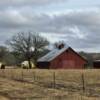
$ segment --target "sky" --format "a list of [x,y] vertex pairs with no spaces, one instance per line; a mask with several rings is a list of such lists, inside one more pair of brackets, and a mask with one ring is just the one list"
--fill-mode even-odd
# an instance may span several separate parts
[[100,52],[100,0],[0,0],[0,45],[4,45],[5,41],[9,39],[14,35],[17,33],[22,32],[33,32],[34,34],[39,33],[43,36],[45,37],[52,43],[59,41],[64,41],[70,46],[74,49],[78,51],[93,52]]

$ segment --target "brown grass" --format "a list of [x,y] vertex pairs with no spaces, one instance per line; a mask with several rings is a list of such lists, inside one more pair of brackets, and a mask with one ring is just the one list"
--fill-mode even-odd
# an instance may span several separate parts
[[[34,69],[30,70],[24,69],[6,69],[4,70],[0,70],[0,95],[3,99],[1,100],[100,100],[100,70],[38,70]],[[82,77],[82,73],[84,76],[84,82],[85,89],[83,92],[83,86]],[[55,81],[54,80],[54,71],[55,73]],[[54,85],[54,81],[55,83],[55,87]]]

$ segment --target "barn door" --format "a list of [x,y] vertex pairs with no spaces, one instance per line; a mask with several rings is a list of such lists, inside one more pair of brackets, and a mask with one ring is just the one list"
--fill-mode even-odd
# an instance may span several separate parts
[[66,60],[62,62],[62,67],[66,69],[73,69],[75,66],[75,62],[72,60],[67,60],[66,62]]

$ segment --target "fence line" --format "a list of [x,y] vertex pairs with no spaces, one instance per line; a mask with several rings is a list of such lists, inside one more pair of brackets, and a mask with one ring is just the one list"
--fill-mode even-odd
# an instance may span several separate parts
[[[45,79],[46,77],[47,76],[41,77],[41,75],[39,75],[39,73],[35,71],[30,72],[30,70],[25,71],[27,70],[22,70],[15,73],[14,70],[9,70],[7,75],[7,70],[2,70],[4,69],[0,70],[0,76],[6,78],[12,79],[17,81],[26,82],[34,84],[37,83],[39,86],[39,83],[42,87],[42,85],[45,86],[46,84],[46,86],[50,84],[51,81],[51,84],[50,88],[58,89],[59,86],[59,90],[62,86],[63,87],[69,88],[63,85],[67,85],[63,83],[59,83],[59,81],[63,81],[62,79],[58,80],[60,79],[56,79],[60,76],[57,76],[56,72],[54,70],[50,75],[51,80],[49,79],[49,83],[48,81],[44,82],[43,79],[47,80]],[[84,94],[86,91],[86,81],[85,74],[82,72],[80,75],[81,78],[80,79],[81,84],[82,88],[81,86],[80,91],[84,91],[82,93]],[[18,75],[16,74],[19,73]],[[41,81],[42,79],[42,83]]]
[[[10,74],[9,72],[10,77],[7,76],[9,75],[6,75],[6,70],[1,70],[0,73],[1,78],[2,77],[9,78],[11,79],[24,81],[25,77],[25,75],[23,69],[20,73],[20,76],[18,77],[17,78],[15,74],[17,73],[15,73],[11,70]],[[56,78],[56,73],[54,72],[50,75],[52,75],[52,82],[53,88],[56,88],[56,80],[60,80]],[[33,82],[38,82],[39,80],[39,78],[42,78],[37,76],[35,71],[33,71],[33,75],[27,78],[31,78],[33,79]],[[85,91],[85,85],[84,74],[82,73],[81,77],[82,87],[83,91]],[[33,77],[34,78],[32,78],[32,77]],[[45,78],[45,77],[44,76],[44,78]]]

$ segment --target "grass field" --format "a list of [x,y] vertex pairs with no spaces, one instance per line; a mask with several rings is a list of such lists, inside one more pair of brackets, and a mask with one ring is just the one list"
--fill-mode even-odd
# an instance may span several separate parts
[[6,69],[4,70],[0,70],[0,100],[100,100],[100,70],[38,70],[34,69],[30,70],[24,69]]

